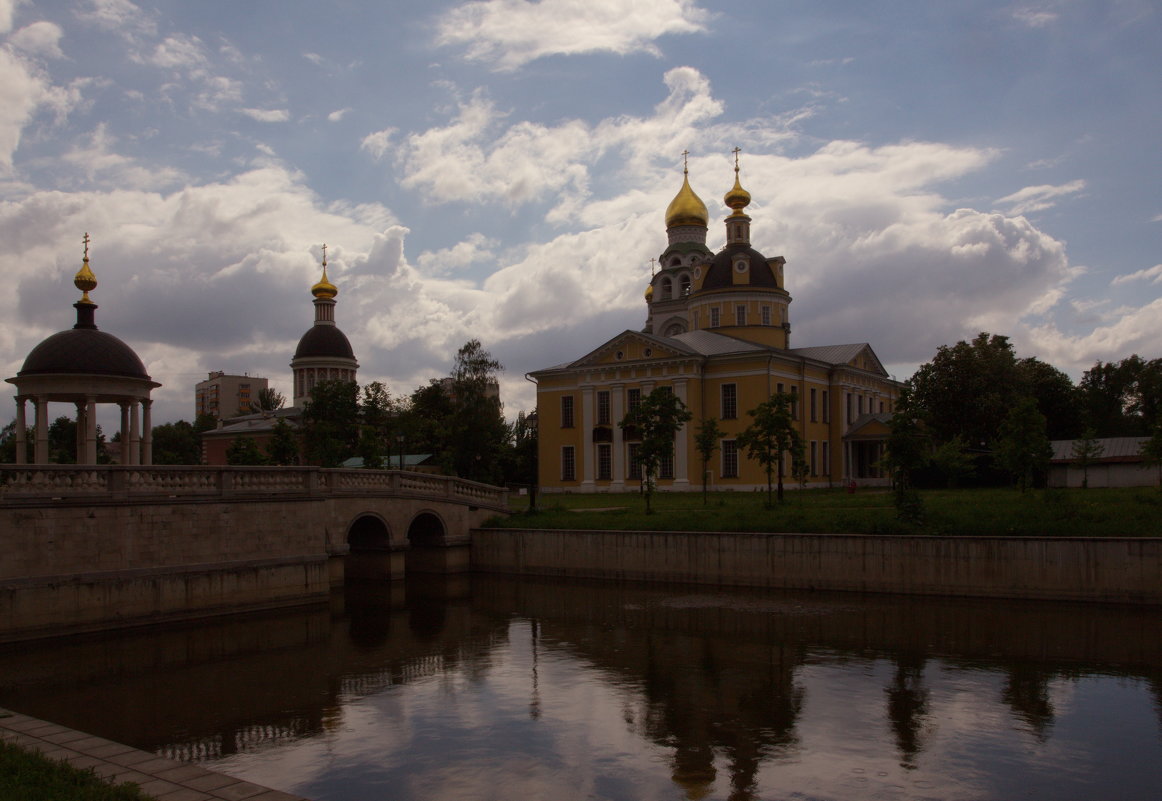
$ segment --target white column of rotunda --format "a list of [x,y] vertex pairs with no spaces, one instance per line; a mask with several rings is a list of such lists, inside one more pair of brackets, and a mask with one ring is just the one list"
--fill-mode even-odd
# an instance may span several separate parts
[[129,465],[152,464],[151,390],[162,385],[151,380],[136,352],[117,337],[97,329],[95,322],[96,305],[88,297],[98,284],[89,264],[89,236],[85,233],[83,265],[74,278],[74,284],[84,295],[74,306],[78,319],[73,328],[52,335],[33,348],[16,377],[6,380],[16,386],[16,463],[28,463],[27,405],[31,402],[35,415],[33,438],[33,464],[49,463],[49,403],[73,403],[76,413],[76,463],[91,465],[98,463],[97,405],[112,402],[121,406],[121,463]]

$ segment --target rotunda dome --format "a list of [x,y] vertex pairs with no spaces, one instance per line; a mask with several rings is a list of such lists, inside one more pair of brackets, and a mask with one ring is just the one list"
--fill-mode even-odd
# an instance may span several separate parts
[[719,252],[705,269],[705,278],[698,292],[702,293],[719,289],[735,288],[733,272],[740,262],[745,262],[749,269],[749,281],[746,288],[778,289],[778,283],[765,257],[755,249],[745,244],[731,244]]
[[315,357],[354,359],[353,349],[347,337],[339,328],[333,325],[314,325],[304,333],[299,342],[293,359]]
[[72,375],[110,375],[151,380],[142,362],[129,345],[113,335],[93,328],[76,328],[53,334],[39,344],[29,353],[18,376],[51,374]]

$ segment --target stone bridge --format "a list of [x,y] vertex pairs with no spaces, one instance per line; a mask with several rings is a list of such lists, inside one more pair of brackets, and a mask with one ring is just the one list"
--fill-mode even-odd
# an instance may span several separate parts
[[494,515],[507,513],[507,490],[451,477],[396,471],[325,469],[311,467],[60,466],[0,466],[0,641],[303,603],[324,598],[332,585],[350,578],[401,578],[406,570],[449,572],[468,570],[469,531]]

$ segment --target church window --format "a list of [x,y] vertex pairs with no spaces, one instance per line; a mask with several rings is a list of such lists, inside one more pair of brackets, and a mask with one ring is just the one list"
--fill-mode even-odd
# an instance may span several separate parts
[[710,310],[710,327],[718,327],[720,324],[720,311],[718,307],[712,307]]
[[810,472],[811,476],[818,476],[817,467],[817,449],[818,443],[813,440],[810,443]]
[[574,399],[572,395],[566,395],[561,397],[561,428],[570,428],[574,427]]
[[810,422],[817,422],[817,389],[813,387],[809,389],[809,406]]
[[565,446],[562,448],[561,477],[563,481],[572,481],[576,480],[575,446]]
[[720,415],[722,419],[737,419],[737,386],[733,383],[721,385],[721,413]]
[[611,444],[597,444],[597,480],[610,480],[612,476]]
[[599,391],[597,394],[597,425],[611,425],[610,404],[610,391]]
[[627,390],[627,409],[629,413],[635,412],[641,404],[641,388],[632,388]]
[[723,440],[721,443],[721,455],[722,463],[721,474],[722,478],[737,478],[739,465],[737,444],[735,440]]
[[746,326],[746,312],[747,310],[745,305],[737,305],[735,315],[736,321],[736,325],[741,326]]
[[822,422],[826,423],[830,423],[829,396],[829,390],[822,390]]
[[641,466],[639,458],[640,443],[632,443],[628,445],[628,478],[641,481]]
[[681,260],[679,256],[675,256],[671,259],[670,266],[678,266],[681,264]]
[[661,290],[662,300],[667,300],[671,298],[672,294],[672,281],[669,277],[663,279],[661,286]]
[[771,309],[769,306],[762,306],[761,313],[762,325],[766,326],[770,326],[772,324]]
[[679,277],[680,293],[683,298],[690,293],[691,281],[689,274],[684,273]]

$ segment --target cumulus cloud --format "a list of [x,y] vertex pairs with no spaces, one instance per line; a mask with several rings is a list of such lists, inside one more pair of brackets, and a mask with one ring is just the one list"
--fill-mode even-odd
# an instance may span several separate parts
[[1059,16],[1058,12],[1049,7],[1041,6],[1024,6],[1012,10],[1012,16],[1018,23],[1031,28],[1044,28],[1056,22]]
[[4,108],[4,114],[0,116],[0,174],[10,174],[13,166],[13,156],[20,144],[24,130],[39,109],[51,109],[60,119],[67,115],[79,100],[78,86],[62,87],[53,85],[49,77],[32,63],[7,48],[0,48],[0,108]]
[[285,122],[289,121],[290,117],[289,111],[284,109],[267,109],[243,108],[238,110],[243,114],[257,121],[270,123]]
[[1139,281],[1145,281],[1158,284],[1162,282],[1162,263],[1130,274],[1117,276],[1113,279],[1112,284],[1117,285]]
[[1008,205],[1012,214],[1027,214],[1051,208],[1055,205],[1058,198],[1083,191],[1086,186],[1085,180],[1076,180],[1059,186],[1043,185],[1026,187],[996,201],[999,205]]
[[15,7],[19,0],[0,0],[0,34],[7,33],[12,30]]
[[496,257],[494,250],[499,243],[480,233],[474,233],[466,239],[448,248],[421,253],[417,260],[417,266],[422,273],[429,275],[440,275],[452,273],[474,264],[494,261]]
[[77,9],[76,14],[79,19],[100,29],[113,32],[132,42],[143,36],[154,36],[157,32],[156,16],[154,12],[142,9],[129,0],[89,0]]
[[338,122],[352,110],[349,106],[344,108],[339,109],[328,114],[327,118],[329,122]]
[[24,27],[12,34],[8,41],[13,46],[31,55],[53,58],[61,58],[65,56],[58,45],[62,36],[62,30],[58,25],[47,21],[39,21]]
[[468,59],[489,62],[498,70],[513,70],[533,60],[551,55],[608,52],[623,54],[642,51],[657,54],[656,39],[669,34],[688,34],[703,32],[710,15],[693,0],[539,0],[480,0],[463,4],[445,15],[439,26],[437,42],[442,45],[464,46]]

